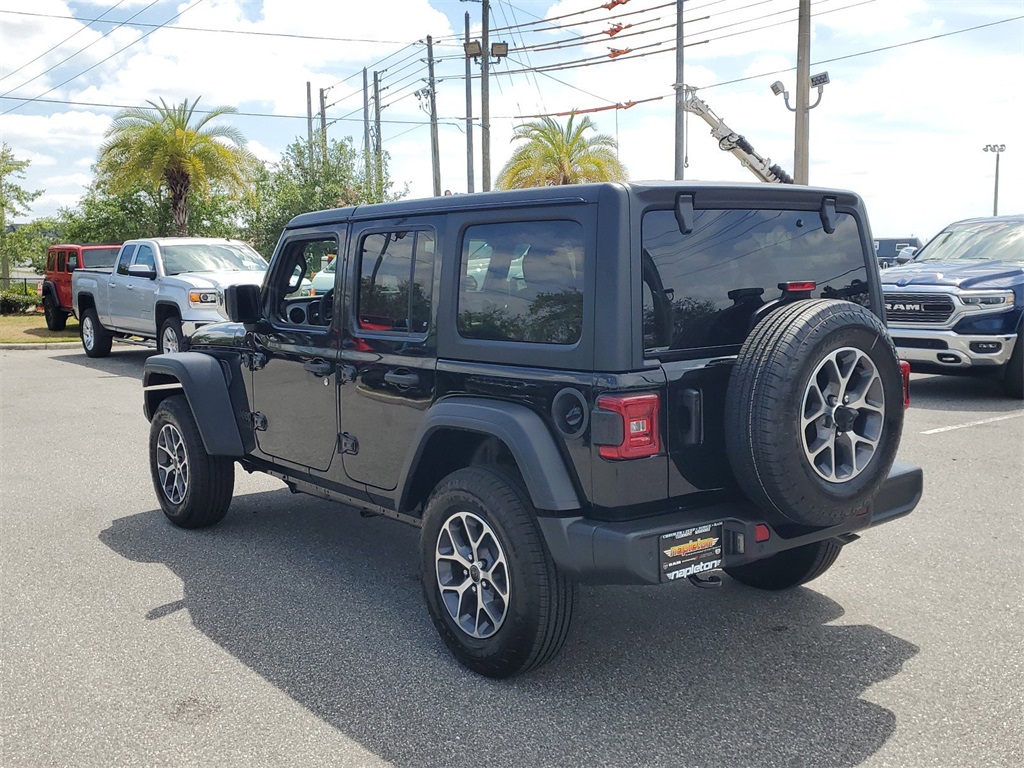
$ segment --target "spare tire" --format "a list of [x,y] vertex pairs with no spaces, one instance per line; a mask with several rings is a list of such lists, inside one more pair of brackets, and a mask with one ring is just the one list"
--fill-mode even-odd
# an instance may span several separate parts
[[882,322],[863,306],[839,300],[806,300],[781,307],[761,320],[743,345],[730,378],[726,401],[725,430],[727,455],[738,483],[750,500],[780,521],[819,527],[840,524],[863,509],[886,478],[896,454],[903,425],[903,385],[897,352]]

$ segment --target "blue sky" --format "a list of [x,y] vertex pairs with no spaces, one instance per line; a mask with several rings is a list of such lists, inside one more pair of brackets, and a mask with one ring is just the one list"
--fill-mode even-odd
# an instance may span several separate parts
[[[306,135],[306,84],[327,90],[329,135],[362,141],[362,68],[381,71],[384,147],[392,156],[392,176],[414,196],[431,195],[429,128],[415,92],[426,85],[425,35],[434,36],[443,188],[466,190],[465,82],[461,43],[465,12],[471,13],[474,37],[479,35],[481,4],[454,0],[346,0],[330,4],[315,0],[111,0],[103,2],[0,0],[0,138],[31,163],[25,185],[44,192],[27,218],[49,214],[80,199],[102,137],[118,107],[202,97],[201,106],[232,105],[243,114],[231,117],[259,156],[272,163],[295,137]],[[810,183],[852,189],[866,198],[875,236],[931,236],[951,220],[992,213],[995,156],[981,150],[987,144],[1006,144],[1000,159],[1000,213],[1024,213],[1024,102],[1019,95],[1024,63],[1024,0],[813,0],[812,72],[828,71],[831,81],[810,117]],[[606,10],[602,0],[491,0],[493,28],[492,39],[510,43],[512,56],[492,68],[492,178],[508,157],[513,128],[528,116],[652,99],[627,109],[594,112],[598,130],[618,138],[621,158],[635,180],[671,178],[674,154],[674,6],[665,0],[631,0]],[[762,154],[793,171],[793,116],[769,88],[776,79],[795,91],[796,0],[688,0],[684,6],[687,38],[685,82]],[[720,151],[700,118],[689,116],[687,179],[753,181],[733,156]],[[583,58],[589,66],[525,74],[503,74],[525,68],[561,67]],[[476,187],[480,189],[480,131],[476,131]],[[602,33],[614,23],[634,25],[613,37]],[[636,49],[613,60],[607,57],[612,48]],[[474,91],[474,114],[479,117],[479,93]]]

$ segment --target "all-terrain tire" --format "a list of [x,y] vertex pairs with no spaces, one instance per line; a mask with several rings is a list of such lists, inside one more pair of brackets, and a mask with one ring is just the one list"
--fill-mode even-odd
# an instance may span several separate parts
[[781,590],[791,588],[808,582],[818,577],[830,568],[837,558],[843,546],[832,540],[825,540],[781,552],[768,558],[739,566],[724,568],[725,572],[731,577],[748,586],[764,590]]
[[94,308],[84,310],[80,327],[80,335],[85,353],[91,358],[107,357],[110,353],[113,339],[113,334],[103,327]]
[[519,480],[494,467],[483,466],[460,469],[443,479],[431,495],[424,512],[420,543],[422,585],[430,617],[449,650],[466,667],[486,677],[503,678],[529,671],[551,660],[560,650],[570,629],[577,585],[558,570],[544,544],[528,493]]
[[725,421],[726,449],[735,478],[747,497],[777,521],[817,527],[843,523],[867,505],[888,474],[897,451],[903,424],[902,380],[896,350],[882,322],[867,309],[851,302],[832,300],[799,301],[771,313],[758,324],[740,350],[727,390]]
[[208,455],[190,407],[183,394],[164,399],[153,416],[150,431],[150,468],[155,491],[162,509],[171,522],[182,528],[196,528],[212,526],[220,522],[226,514],[232,499],[235,476],[233,462],[230,458]]
[[1024,399],[1024,323],[1018,331],[1014,348],[1003,375],[1003,386],[1007,395],[1016,399]]
[[176,352],[183,352],[187,351],[189,346],[188,341],[183,332],[180,319],[174,316],[165,319],[158,330],[157,345],[158,353],[162,354]]
[[43,301],[44,315],[47,329],[51,331],[65,330],[68,314],[60,310],[52,293],[47,293],[44,297]]

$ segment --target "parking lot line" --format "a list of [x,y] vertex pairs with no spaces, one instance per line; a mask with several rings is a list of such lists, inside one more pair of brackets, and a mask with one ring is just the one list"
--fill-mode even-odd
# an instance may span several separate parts
[[974,421],[962,424],[933,429],[922,432],[919,434],[928,435],[934,434],[975,426],[1005,420],[1024,416],[1024,412],[1021,412],[1012,414]]

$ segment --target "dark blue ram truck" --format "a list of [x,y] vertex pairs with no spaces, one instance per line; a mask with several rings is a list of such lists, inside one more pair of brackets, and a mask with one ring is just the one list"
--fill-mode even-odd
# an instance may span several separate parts
[[913,371],[926,373],[994,375],[1001,379],[1008,396],[1024,400],[1024,221],[1024,215],[969,219],[953,223],[937,235],[906,265],[885,270],[882,277],[888,324],[902,359],[909,361]]

